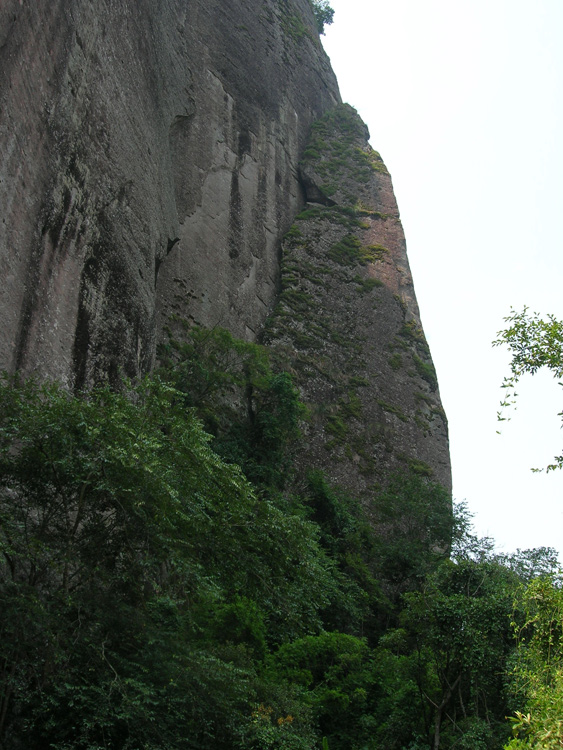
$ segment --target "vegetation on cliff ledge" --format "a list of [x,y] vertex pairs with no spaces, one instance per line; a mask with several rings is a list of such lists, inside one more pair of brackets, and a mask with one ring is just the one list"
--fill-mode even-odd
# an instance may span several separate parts
[[325,33],[325,26],[333,24],[334,11],[327,0],[311,0],[315,17],[317,24],[318,33],[322,35]]

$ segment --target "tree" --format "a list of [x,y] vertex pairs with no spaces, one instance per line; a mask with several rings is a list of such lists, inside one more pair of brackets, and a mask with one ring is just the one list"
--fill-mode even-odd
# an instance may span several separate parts
[[[504,733],[504,705],[502,701],[502,670],[498,667],[504,663],[512,645],[510,635],[510,615],[512,608],[512,592],[516,584],[515,575],[495,560],[476,561],[467,559],[458,562],[444,561],[436,571],[428,577],[422,591],[406,594],[402,622],[406,632],[413,641],[414,650],[417,655],[417,668],[412,675],[424,700],[425,721],[433,750],[449,747],[478,748],[485,750],[499,746],[498,735]],[[472,735],[472,744],[465,741]]]
[[[560,381],[563,377],[563,322],[556,319],[552,314],[543,319],[536,313],[530,314],[525,306],[521,312],[512,311],[504,320],[509,326],[497,333],[498,338],[493,342],[493,346],[507,346],[512,357],[510,365],[510,375],[504,378],[502,388],[506,390],[506,395],[501,404],[501,410],[498,414],[499,421],[507,420],[503,410],[515,406],[517,395],[515,389],[521,377],[526,374],[533,375],[541,369],[547,369]],[[555,457],[554,462],[547,466],[547,472],[563,466],[563,454]],[[563,415],[560,411],[559,416]]]
[[319,635],[305,637],[284,645],[268,659],[267,668],[271,678],[278,682],[286,681],[301,689],[306,703],[311,706],[319,724],[322,734],[326,736],[331,750],[354,750],[368,746],[371,736],[371,728],[366,726],[365,720],[369,714],[371,693],[374,681],[374,676],[370,650],[364,639],[337,632],[324,632]]
[[405,592],[419,589],[428,573],[435,569],[448,553],[452,539],[453,520],[450,494],[445,488],[411,471],[392,474],[389,484],[378,496],[372,512],[379,539],[379,573],[384,591],[396,605]]
[[[174,391],[157,381],[141,383],[132,393],[119,394],[102,387],[78,399],[56,385],[4,380],[0,388],[0,645],[0,735],[7,746],[65,748],[72,737],[74,748],[115,747],[186,747],[177,735],[191,731],[185,696],[204,691],[184,679],[190,669],[194,677],[208,668],[187,644],[184,634],[191,631],[195,604],[215,593],[201,567],[202,553],[198,536],[205,535],[210,515],[233,522],[233,510],[252,502],[252,491],[237,468],[225,466],[208,447],[209,440],[195,416],[174,407]],[[223,705],[241,700],[240,680]],[[155,716],[161,712],[171,718],[158,723]]]
[[514,709],[512,720],[514,738],[505,746],[505,750],[554,750],[563,746],[563,596],[560,575],[537,577],[518,592],[515,602],[515,615],[513,625],[518,644],[517,657],[509,676],[509,686]]
[[508,664],[514,653],[516,645],[512,636],[511,621],[522,619],[513,603],[526,585],[557,569],[556,555],[552,549],[523,550],[509,555],[496,553],[490,538],[478,539],[472,531],[471,516],[462,504],[454,508],[454,529],[451,559],[443,559],[430,570],[418,589],[404,595],[399,628],[387,631],[378,644],[374,662],[380,675],[377,680],[383,695],[378,701],[376,736],[385,750],[399,750],[405,747],[468,750],[497,750],[507,738],[508,730],[505,717],[510,711],[505,699],[504,683]]
[[296,450],[300,435],[300,424],[306,410],[288,372],[273,372],[268,351],[265,347],[235,338],[225,329],[218,327],[208,329],[191,325],[182,320],[176,320],[177,338],[169,331],[168,341],[160,348],[160,356],[163,367],[160,374],[178,391],[185,406],[194,409],[203,422],[206,430],[215,436],[211,447],[227,462],[239,464],[248,479],[257,484],[282,489],[290,475],[292,452]]
[[[143,747],[158,750],[189,747],[222,748],[252,747],[245,739],[253,728],[252,707],[265,689],[255,673],[267,647],[320,629],[320,611],[328,605],[332,569],[318,543],[316,526],[299,515],[280,510],[265,493],[258,495],[236,465],[225,463],[215,452],[194,411],[184,406],[183,394],[154,377],[118,394],[103,386],[76,397],[57,385],[0,381],[0,742],[9,748],[48,747],[52,750]],[[300,722],[296,720],[290,730],[299,733]]]
[[333,23],[334,11],[330,6],[328,0],[312,0],[313,10],[317,24],[318,31],[321,35],[325,33],[324,31],[325,25],[330,25]]

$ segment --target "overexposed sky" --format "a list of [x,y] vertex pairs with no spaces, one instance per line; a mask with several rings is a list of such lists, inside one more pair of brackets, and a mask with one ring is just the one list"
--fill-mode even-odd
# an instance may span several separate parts
[[356,107],[370,129],[372,146],[380,152],[392,176],[407,240],[408,253],[424,326],[438,374],[442,399],[449,419],[455,500],[466,500],[479,534],[492,536],[503,551],[551,545],[563,553],[563,473],[532,474],[531,466],[544,466],[563,451],[563,434],[557,413],[563,409],[563,389],[549,377],[535,376],[522,384],[518,409],[509,423],[496,423],[503,376],[508,373],[508,355],[490,345],[511,307],[563,315],[563,0],[331,0],[336,16],[323,41],[339,81],[343,99]]

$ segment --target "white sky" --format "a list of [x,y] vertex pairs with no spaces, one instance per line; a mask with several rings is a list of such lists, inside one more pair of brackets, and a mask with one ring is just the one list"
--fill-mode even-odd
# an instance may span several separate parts
[[466,500],[479,534],[492,536],[503,551],[550,545],[563,552],[563,472],[532,474],[531,466],[544,466],[563,450],[563,434],[557,413],[563,409],[563,391],[551,377],[536,376],[520,386],[519,406],[510,423],[497,423],[502,377],[508,373],[508,354],[490,346],[511,306],[563,317],[563,95],[563,0],[331,0],[336,17],[323,40],[339,82],[343,99],[357,108],[370,129],[372,146],[380,152],[392,176],[407,240],[408,252],[424,326],[438,374],[442,399],[449,419],[455,500]]

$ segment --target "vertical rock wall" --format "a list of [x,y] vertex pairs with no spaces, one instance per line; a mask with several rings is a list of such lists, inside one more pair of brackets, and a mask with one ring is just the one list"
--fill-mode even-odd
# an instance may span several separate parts
[[358,495],[367,497],[396,470],[409,470],[451,488],[447,421],[440,402],[437,379],[423,331],[407,258],[405,240],[390,177],[381,158],[368,144],[369,133],[355,111],[347,105],[338,106],[316,123],[300,170],[309,202],[283,241],[282,292],[275,312],[267,324],[266,339],[292,371],[312,415],[298,463],[303,467],[321,467],[332,480]]
[[301,202],[297,165],[311,122],[340,100],[337,85],[316,33],[309,0],[88,0],[4,1],[0,10],[0,271],[3,281],[0,290],[0,368],[54,376],[78,387],[102,378],[147,371],[154,361],[158,307],[163,321],[173,311],[206,324],[222,323],[241,336],[254,337],[275,297],[280,239]]
[[[205,326],[223,326],[239,337],[256,340],[267,321],[266,337],[293,371],[313,412],[303,462],[324,468],[334,480],[362,494],[402,464],[449,485],[447,433],[432,363],[420,324],[398,211],[386,168],[367,143],[367,130],[351,109],[341,106],[336,80],[318,38],[310,0],[16,0],[3,0],[0,10],[0,368],[58,378],[74,388],[151,370],[160,331],[174,313]],[[283,244],[283,289],[274,316],[270,316],[280,290],[281,237],[290,230]],[[307,199],[309,207],[289,229]]]

